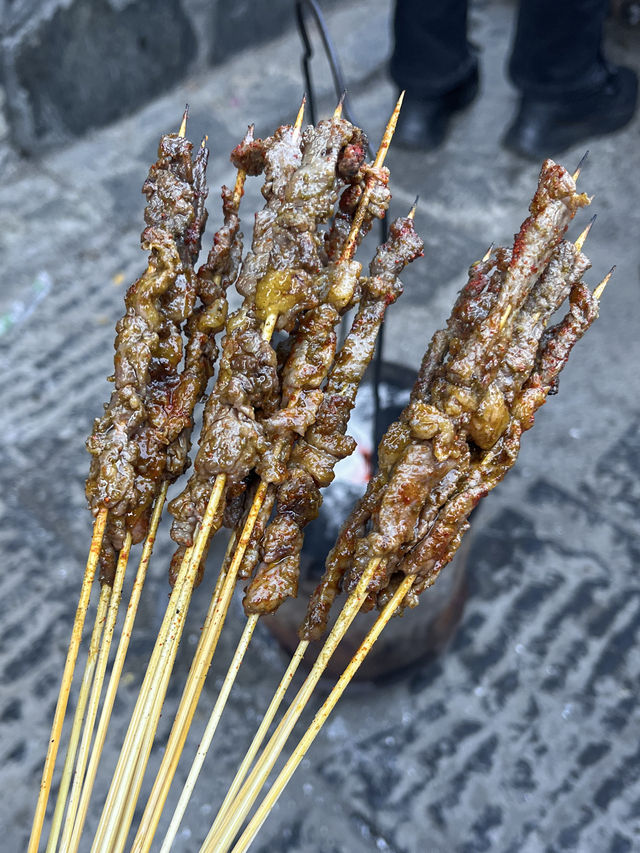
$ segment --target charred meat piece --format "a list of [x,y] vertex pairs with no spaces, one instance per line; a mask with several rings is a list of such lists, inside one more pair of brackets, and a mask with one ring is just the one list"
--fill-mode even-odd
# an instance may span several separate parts
[[[232,160],[239,168],[251,167],[252,162],[264,172],[265,178],[262,193],[266,201],[265,207],[256,214],[255,218],[251,251],[245,257],[237,284],[238,291],[249,300],[249,305],[254,302],[257,282],[265,275],[269,268],[269,261],[273,244],[272,229],[278,212],[284,201],[284,195],[289,178],[301,161],[301,147],[298,135],[291,126],[283,126],[278,129],[273,136],[246,148],[244,154],[234,158],[232,153]],[[259,159],[255,159],[257,150],[261,151]]]
[[512,252],[497,297],[486,316],[475,327],[473,333],[463,339],[464,345],[450,349],[440,377],[435,381],[431,393],[432,399],[443,412],[457,419],[467,420],[477,409],[487,387],[495,376],[511,337],[514,319],[527,298],[532,287],[546,267],[577,209],[589,203],[588,196],[575,192],[575,183],[567,171],[550,160],[546,160],[541,170],[537,189],[530,207],[530,216],[523,224],[515,238]]
[[425,354],[411,394],[410,405],[385,433],[378,449],[378,471],[370,481],[365,492],[343,525],[334,546],[327,557],[324,574],[310,600],[305,621],[300,632],[301,639],[318,639],[324,631],[332,604],[342,587],[343,580],[353,565],[356,552],[367,533],[367,527],[381,502],[395,463],[406,449],[411,440],[410,413],[430,402],[430,390],[432,382],[448,353],[449,347],[470,334],[476,324],[487,315],[495,299],[497,265],[505,266],[505,253],[499,250],[471,267],[468,281],[459,295],[445,330],[436,332]]
[[468,512],[438,535],[442,507],[448,506],[474,475],[479,453],[504,442],[521,388],[530,380],[542,331],[550,316],[577,282],[589,263],[570,244],[559,244],[574,211],[589,201],[585,195],[577,195],[572,177],[551,161],[546,161],[541,171],[537,192],[511,252],[497,250],[471,269],[468,283],[461,293],[445,331],[436,333],[426,355],[408,407],[383,437],[379,450],[379,471],[342,530],[328,559],[325,574],[311,600],[301,636],[309,640],[322,634],[332,600],[341,588],[352,590],[373,556],[383,558],[370,585],[369,603],[388,599],[387,586],[396,584],[399,571],[419,572],[420,559],[408,560],[418,542],[441,540],[440,551],[459,545]]
[[226,474],[229,484],[240,484],[253,470],[260,454],[264,452],[266,445],[264,430],[257,417],[257,413],[270,414],[277,405],[278,382],[275,353],[270,344],[263,339],[254,316],[243,308],[229,318],[223,344],[218,377],[205,409],[199,449],[194,462],[194,471],[183,492],[170,503],[169,509],[175,517],[171,534],[175,541],[188,546],[192,544],[196,523],[202,520],[217,474]]
[[265,535],[266,542],[272,528],[278,531],[282,518],[287,518],[285,551],[278,561],[270,559],[267,550],[254,578],[247,588],[243,603],[247,613],[272,612],[285,598],[296,595],[304,527],[317,516],[322,500],[320,489],[332,481],[335,464],[353,451],[355,444],[345,433],[359,384],[372,357],[378,332],[388,305],[394,301],[402,291],[398,276],[407,263],[422,255],[423,244],[415,232],[412,219],[398,219],[391,225],[389,241],[378,249],[370,267],[370,276],[363,284],[364,295],[351,328],[329,374],[315,422],[294,445],[285,480],[279,487],[276,514]]
[[[252,171],[265,170],[265,208],[256,218],[252,249],[245,262],[237,287],[245,297],[243,309],[229,321],[218,380],[205,409],[204,424],[193,475],[184,493],[169,506],[176,516],[172,535],[182,544],[189,544],[206,505],[204,496],[218,474],[225,474],[228,486],[241,483],[260,462],[262,471],[278,467],[281,444],[297,433],[303,433],[314,417],[321,393],[315,390],[336,349],[333,328],[339,319],[339,312],[351,304],[360,268],[358,264],[346,265],[346,269],[323,271],[318,226],[331,216],[342,180],[337,171],[339,154],[354,136],[354,127],[342,119],[331,119],[305,131],[300,148],[295,131],[285,127],[261,144],[248,137],[232,156],[237,165]],[[275,365],[272,348],[260,338],[257,324],[276,312],[280,328],[294,329],[301,314],[318,309],[301,324],[308,337],[299,340],[284,372],[287,385],[280,410],[276,412]],[[295,382],[297,392],[295,402],[291,396]],[[250,317],[253,328],[244,328]],[[330,305],[319,306],[325,298]]]
[[[205,175],[208,152],[203,145],[193,162],[191,143],[175,134],[161,138],[157,161],[151,168],[142,190],[147,198],[142,246],[151,253],[147,270],[129,289],[125,298],[126,313],[116,326],[114,373],[115,389],[102,417],[96,420],[87,447],[93,458],[85,491],[91,508],[96,513],[102,506],[109,510],[101,557],[101,579],[111,583],[116,550],[121,547],[128,531],[135,543],[145,537],[152,505],[166,473],[168,456],[167,447],[180,433],[181,425],[172,436],[167,422],[173,411],[173,395],[183,354],[182,327],[195,306],[197,286],[193,268],[206,220],[205,202],[207,194]],[[179,444],[170,456],[172,464],[182,448]]]
[[[433,583],[441,569],[451,560],[468,525],[467,520],[471,511],[483,497],[501,481],[515,462],[519,451],[522,433],[532,427],[536,411],[543,405],[556,388],[560,372],[566,363],[574,345],[581,338],[598,316],[598,302],[583,283],[576,279],[571,286],[569,311],[560,323],[544,332],[537,350],[532,371],[514,397],[508,426],[492,448],[477,456],[462,487],[443,507],[431,531],[412,548],[397,568],[404,573],[417,575],[413,590],[416,596]],[[586,265],[586,259],[580,254],[575,265],[579,268]],[[415,597],[410,603],[416,603]]]
[[259,243],[270,251],[260,253],[261,263],[257,264],[258,254],[254,248],[255,263],[250,257],[248,271],[256,279],[252,289],[247,289],[243,280],[241,292],[254,298],[258,319],[265,320],[268,315],[276,313],[278,317],[276,329],[292,332],[301,313],[321,304],[325,299],[328,283],[323,273],[324,256],[322,235],[319,229],[333,214],[339,191],[344,182],[338,172],[339,157],[344,148],[359,132],[345,119],[332,118],[306,130],[302,139],[301,161],[291,173],[277,203],[272,206],[274,215],[269,223],[268,240],[259,235]]
[[324,250],[330,261],[337,260],[341,255],[346,240],[350,232],[367,180],[371,181],[372,187],[364,218],[356,239],[358,246],[371,229],[374,220],[384,218],[391,198],[391,194],[388,186],[389,178],[389,170],[385,167],[366,166],[362,168],[349,179],[349,185],[341,194],[339,206],[330,229],[325,236]]

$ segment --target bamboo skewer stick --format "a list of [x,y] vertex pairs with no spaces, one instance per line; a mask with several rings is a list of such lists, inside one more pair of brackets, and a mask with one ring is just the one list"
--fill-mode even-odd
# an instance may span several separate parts
[[[134,815],[137,797],[136,794],[139,790],[142,784],[142,780],[146,768],[143,763],[143,759],[141,754],[136,765],[134,777],[131,785],[128,790],[128,796],[121,813],[116,835],[112,843],[108,849],[108,853],[116,853],[117,850],[123,851],[125,847]],[[145,751],[147,739],[145,737],[143,752]],[[151,736],[151,743],[153,740],[153,736]]]
[[238,207],[242,197],[244,194],[244,186],[246,179],[246,171],[239,169],[236,176],[236,180],[234,186],[233,203],[236,208]]
[[[367,182],[349,233],[342,250],[339,262],[345,262],[351,259],[356,247],[358,234],[362,225],[374,184],[374,178],[370,178]],[[375,168],[381,168],[384,163],[396,126],[404,96],[404,91],[398,99],[384,132],[373,166]],[[307,643],[302,649],[300,645],[293,658],[300,652],[299,657],[303,656]],[[417,200],[409,214],[411,219],[415,216]],[[337,114],[341,111],[341,102],[336,109]],[[274,714],[278,711],[275,707]]]
[[241,853],[249,847],[279,797],[356,672],[413,584],[414,576],[407,576],[387,603],[320,709],[261,803],[239,840],[233,848],[232,853]]
[[[362,196],[359,201],[357,210],[348,236],[341,253],[339,262],[350,260],[356,246],[357,237],[364,220],[374,184],[374,178],[370,177],[367,181]],[[384,163],[397,123],[405,93],[403,91],[400,95],[385,129],[374,163],[372,168],[381,168]]]
[[[236,844],[232,849],[232,853],[244,853],[250,845],[276,802],[355,673],[395,611],[411,588],[414,578],[407,576],[387,604],[315,717],[271,787]],[[575,242],[576,248],[580,251],[595,220],[595,215]],[[605,288],[615,268],[615,266],[594,290],[595,299],[600,299]],[[226,844],[216,846],[216,851],[226,853],[228,848]],[[210,850],[207,846],[208,836],[202,850]],[[490,457],[483,463],[488,465]]]
[[197,704],[222,628],[224,619],[233,591],[238,570],[255,521],[255,516],[262,505],[258,504],[253,518],[247,519],[249,526],[248,530],[246,525],[227,574],[221,576],[212,597],[211,618],[205,625],[179,706],[159,770],[133,845],[133,850],[148,849],[152,841],[162,810]]
[[215,836],[224,818],[227,814],[253,762],[284,697],[287,690],[309,645],[309,641],[302,641],[297,648],[266,712],[247,752],[226,795],[215,821],[206,838],[203,847],[206,847]]
[[[141,749],[139,753],[131,783],[128,788],[127,798],[120,814],[115,836],[108,848],[108,853],[120,853],[124,850],[134,815],[137,801],[146,769],[150,752],[153,746],[154,736],[154,731],[150,728],[145,733]],[[160,689],[166,692],[171,672],[167,671],[158,674]]]
[[[106,832],[111,839],[113,835],[118,813],[122,809],[128,790],[136,787],[132,781],[136,776],[139,780],[133,799],[126,801],[132,815],[153,740],[182,631],[198,567],[218,505],[224,494],[226,475],[217,475],[209,505],[194,545],[185,555],[174,588],[174,594],[178,589],[178,599],[174,610],[175,616],[167,635],[170,639],[163,645],[161,654],[148,681],[149,686],[145,696],[144,710],[136,721],[137,731],[131,740],[123,773],[126,782],[119,781],[120,788],[114,795],[110,804],[108,798],[105,810],[110,806]],[[218,594],[214,593],[214,598],[220,599],[218,611],[220,615],[208,628],[208,636],[214,635],[212,655],[218,640],[233,591],[236,576],[266,491],[266,487],[255,494],[262,492],[259,503],[254,500],[255,512],[248,518],[234,558],[226,577],[220,578],[221,588]],[[263,331],[264,339],[270,339],[278,316],[272,313],[266,319]],[[142,836],[146,850],[150,845],[154,834],[145,832]],[[166,674],[163,684],[157,685],[156,671]],[[104,833],[96,836],[94,843],[104,843]],[[142,823],[133,847],[140,843],[140,838],[143,828]],[[145,750],[147,756],[139,767],[141,750]],[[119,826],[120,837],[126,820],[121,819]],[[114,773],[111,790],[117,781]],[[202,684],[206,676],[207,666],[202,676]],[[138,700],[134,714],[141,700],[142,694]],[[192,719],[195,708],[195,704],[190,714]],[[155,827],[160,815],[158,811]],[[150,674],[148,669],[145,682]]]
[[110,598],[111,588],[105,584],[101,589],[93,628],[89,644],[87,659],[83,675],[62,774],[48,841],[46,849],[47,853],[55,851],[61,828],[69,790],[73,773],[73,769],[94,674],[96,668],[101,639]]
[[304,118],[304,114],[306,106],[306,94],[304,94],[302,98],[300,106],[293,126],[294,130],[294,139],[298,138],[302,125]]
[[[78,751],[64,829],[61,841],[61,850],[67,850],[76,814],[90,746],[101,695],[122,593],[122,589],[131,546],[131,534],[128,533],[119,554],[113,585],[110,590],[109,606],[97,660],[80,746]],[[54,841],[51,851],[56,850]]]
[[73,626],[50,736],[28,848],[28,853],[37,853],[39,845],[54,768],[63,724],[85,619],[106,523],[108,511],[102,507],[95,518],[90,549]]
[[574,244],[577,252],[581,251],[588,236],[597,218],[597,214],[594,214],[590,221],[575,241]]
[[73,830],[66,853],[76,853],[78,848],[103,747],[133,628],[144,583],[168,489],[168,483],[165,482],[157,499],[134,582],[117,650],[108,684],[87,770],[82,787],[77,813],[74,821]]
[[[72,792],[72,801],[67,818],[67,828],[65,828],[65,837],[72,831],[77,802],[77,798],[81,792],[80,787],[85,766],[101,692],[120,602],[122,586],[131,544],[131,536],[127,535],[124,545],[119,554],[118,564],[115,581],[119,586],[118,590],[115,585],[111,592],[111,599],[108,616],[108,622],[99,656],[99,669],[93,685],[90,706],[90,712],[83,733],[82,747],[78,759],[74,781],[74,788]],[[185,134],[188,116],[188,105],[186,105],[178,133],[182,138]]]
[[178,132],[178,136],[185,137],[186,133],[187,122],[189,114],[189,105],[186,103],[180,127]]
[[256,799],[299,717],[302,713],[333,653],[359,611],[367,595],[369,583],[381,561],[379,556],[370,560],[355,589],[349,596],[322,648],[310,672],[269,741],[227,813],[228,817],[222,820],[219,833],[210,839],[208,845],[201,848],[201,853],[217,853],[228,848]]
[[[261,482],[257,490],[220,595],[214,594],[212,599],[213,613],[210,623],[205,625],[194,658],[159,770],[142,818],[132,849],[145,851],[149,849],[159,821],[162,809],[182,751],[226,616],[239,570],[257,518],[267,494],[268,485]],[[277,313],[271,313],[266,318],[262,332],[263,340],[271,340],[278,317]],[[234,190],[234,200],[239,201],[242,195],[246,174],[239,169]],[[298,136],[303,122],[306,96],[303,97],[294,125],[294,135]]]
[[[156,655],[159,645],[155,647],[136,706],[121,755],[124,765],[124,770],[119,760],[116,774],[129,777],[136,772],[137,755],[144,741],[144,734],[140,728],[147,720],[149,729],[155,732],[166,690],[156,679],[157,666],[173,666],[184,623],[184,617],[189,606],[198,565],[210,534],[215,512],[207,519],[215,494],[217,505],[223,499],[227,476],[219,475],[216,479],[207,511],[198,532],[195,544],[185,554],[174,587],[163,625],[168,625],[166,637],[172,637],[169,641],[171,648],[164,648]],[[238,204],[243,194],[246,173],[239,169],[234,190],[234,202]],[[116,802],[122,802],[124,795],[121,790],[131,786],[121,785],[120,790],[115,796]],[[106,826],[113,828],[114,816],[112,810],[106,820]],[[104,826],[101,817],[102,832],[99,827],[100,836],[104,839],[104,832],[110,832]],[[102,813],[104,819],[110,805],[109,798]],[[187,109],[179,134],[184,132]],[[116,780],[115,775],[110,791],[110,796]],[[144,714],[139,708],[145,708]],[[167,616],[171,621],[167,623]]]
[[[131,786],[131,780],[136,770],[140,750],[146,734],[145,725],[148,721],[149,712],[145,718],[146,701],[153,698],[153,690],[157,688],[157,669],[162,650],[168,645],[173,618],[176,612],[178,594],[172,593],[138,696],[121,750],[91,849],[96,853],[111,850],[116,837],[121,813],[126,807],[125,799]],[[190,558],[194,548],[189,548],[186,555]],[[189,567],[189,560],[183,566]]]
[[156,670],[164,672],[164,667],[172,666],[172,649],[180,639],[195,577],[219,506],[224,497],[226,475],[218,475],[203,519],[193,546],[187,550],[169,601],[125,739],[100,821],[92,849],[96,853],[109,849],[106,840],[114,837],[117,823],[135,770],[140,749],[149,723],[158,687],[156,676]]
[[[160,679],[158,692],[161,699],[155,703],[152,713],[152,725],[147,726],[140,752],[120,823],[117,838],[111,850],[115,853],[124,849],[133,817],[153,743],[162,707],[163,698],[166,694],[171,673],[171,667],[166,667],[156,676]],[[216,601],[221,591],[228,568],[235,541],[235,533],[230,538],[222,565],[216,584],[212,600]],[[209,611],[205,620],[205,627],[212,616]]]
[[[103,508],[96,519],[89,561],[86,572],[66,663],[52,731],[52,735],[46,760],[29,849],[37,848],[46,809],[46,802],[54,768],[59,736],[63,723],[71,681],[90,593],[90,585],[95,575],[96,563],[107,520],[107,509]],[[112,625],[103,637],[108,641],[103,644],[98,655],[99,670],[102,662],[102,675],[95,677],[89,707],[89,721],[85,723],[72,794],[72,802],[75,802],[79,790],[78,785],[81,781],[98,705],[119,604],[121,590],[114,594],[106,584],[101,592],[98,625],[102,628],[104,617],[104,607],[111,596],[108,620]],[[61,783],[51,835],[47,850],[55,849],[69,786],[70,775],[86,705],[87,692],[96,664],[95,654],[97,650],[92,640],[79,702],[75,715],[68,757]],[[120,555],[118,567],[121,583],[123,578],[131,542],[129,538]],[[188,112],[188,104],[184,112],[179,132],[180,137],[185,135]],[[74,805],[66,815],[69,831],[73,825]],[[94,547],[98,528],[100,542]],[[94,641],[98,635],[94,630]]]
[[[111,853],[121,853],[124,849],[134,815],[155,735],[155,728],[150,726],[146,732],[136,766],[134,774],[123,811],[120,816],[118,832],[115,842],[109,849]],[[168,669],[159,673],[160,689],[164,696],[167,690],[172,670]]]
[[[162,811],[204,684],[219,639],[236,583],[238,573],[256,521],[268,491],[268,484],[261,482],[258,487],[240,537],[237,543],[234,555],[220,589],[216,587],[210,607],[211,617],[205,624],[192,664],[158,772],[133,844],[132,851],[145,851],[150,848]],[[270,314],[265,321],[262,334],[265,341],[270,339],[277,320],[277,314]]]
[[[186,738],[187,730],[177,714],[176,719],[157,779],[139,829],[133,849],[137,853],[145,853],[149,850],[154,832],[157,827],[162,809]],[[362,224],[374,183],[369,180],[341,256],[343,262],[350,259],[354,251],[359,230]],[[396,105],[385,131],[374,165],[377,169],[382,166],[396,125],[403,96],[401,96]],[[255,518],[263,503],[269,487],[261,483],[253,502],[250,515],[255,511]],[[193,709],[189,712],[186,726],[190,726],[202,686],[200,685],[194,698]],[[304,98],[296,122],[295,129],[299,130],[302,122]],[[224,708],[217,703],[211,716],[219,716]],[[266,340],[271,337],[271,329],[267,330],[268,320],[263,333]],[[231,572],[227,581],[231,584],[235,583],[236,572]],[[334,116],[342,114],[342,99],[336,108]],[[194,771],[196,779],[204,757],[196,759],[200,766]],[[210,651],[206,665],[208,669],[213,651]],[[218,722],[212,723],[212,737]],[[230,601],[232,588],[227,599]]]
[[596,287],[593,292],[594,298],[600,301],[604,291],[612,275],[616,268],[615,264],[604,278]]
[[[229,542],[226,555],[223,564],[223,568],[218,577],[201,636],[187,681],[187,684],[192,683],[198,674],[194,674],[194,668],[198,657],[198,653],[207,642],[207,638],[212,625],[215,621],[216,616],[222,600],[226,577],[231,569],[230,561],[236,543],[237,537],[234,533]],[[148,802],[139,828],[135,838],[133,848],[140,843],[145,843],[148,837],[142,831],[145,820],[145,816],[148,812],[149,806]],[[185,686],[178,711],[176,715],[176,721],[181,710],[184,714],[185,707],[189,710],[186,701],[187,686]],[[154,793],[157,789],[158,779],[156,779],[149,800],[151,801]],[[202,683],[199,688],[201,691],[207,671],[207,668],[201,673]],[[175,719],[171,733],[175,738],[176,724]],[[171,741],[171,735],[165,751],[165,756]],[[153,838],[153,833],[148,839],[150,845]],[[164,755],[161,767],[164,765]],[[194,706],[192,713],[196,710]],[[220,630],[217,634],[219,637]]]
[[167,853],[170,849],[191,796],[231,690],[258,621],[258,615],[252,615],[247,621],[210,717],[199,745],[193,762],[161,847],[160,853]]
[[577,167],[572,176],[574,182],[578,180],[578,178],[587,159],[589,154],[589,150],[586,150],[584,154],[580,160]]

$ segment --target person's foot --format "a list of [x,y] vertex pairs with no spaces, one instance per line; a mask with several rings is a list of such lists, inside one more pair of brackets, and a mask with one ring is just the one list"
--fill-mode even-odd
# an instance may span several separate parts
[[394,144],[411,150],[430,151],[439,147],[444,141],[453,115],[469,106],[476,96],[479,88],[479,76],[477,68],[470,77],[453,90],[437,98],[423,99],[406,93],[394,135]]
[[563,151],[592,137],[608,134],[625,126],[633,118],[637,100],[638,81],[636,73],[627,67],[612,66],[607,80],[601,88],[588,96],[560,101],[544,101],[526,97],[522,98],[516,117],[504,136],[503,143],[505,147],[525,157],[540,160]]

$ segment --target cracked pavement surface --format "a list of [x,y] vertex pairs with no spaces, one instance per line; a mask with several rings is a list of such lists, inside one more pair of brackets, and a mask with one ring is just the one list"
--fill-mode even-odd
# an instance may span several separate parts
[[[640,582],[640,485],[640,406],[638,402],[640,246],[639,197],[639,114],[625,131],[593,142],[580,182],[596,199],[573,227],[575,237],[594,211],[599,217],[584,249],[594,262],[587,279],[594,285],[614,263],[618,265],[595,326],[577,348],[561,380],[560,395],[541,411],[513,472],[475,514],[467,563],[465,611],[445,650],[381,680],[351,685],[260,833],[254,850],[323,853],[338,851],[553,853],[560,851],[623,853],[640,848]],[[160,135],[178,124],[184,101],[191,103],[190,137],[208,133],[212,148],[209,235],[220,220],[216,187],[234,177],[226,155],[251,120],[261,135],[295,115],[302,87],[297,36],[292,32],[181,85],[134,115],[35,162],[4,159],[7,174],[0,187],[0,242],[4,273],[0,297],[1,470],[0,683],[0,830],[5,850],[24,850],[91,530],[83,490],[88,461],[83,442],[108,390],[115,320],[121,315],[124,290],[145,263],[138,245],[144,199],[139,192]],[[432,332],[441,326],[470,265],[493,242],[508,242],[525,216],[539,168],[500,149],[499,139],[516,101],[502,70],[513,20],[511,3],[475,4],[470,36],[482,46],[483,83],[479,98],[456,122],[443,150],[422,157],[391,148],[392,216],[407,211],[419,191],[417,227],[425,239],[425,260],[412,266],[403,279],[407,290],[387,321],[385,359],[415,368]],[[196,851],[288,659],[268,631],[260,625],[174,847],[179,851]],[[389,48],[387,2],[362,0],[332,11],[327,19],[346,67],[354,113],[376,142],[395,97],[382,65]],[[167,599],[166,567],[171,549],[165,529],[159,537],[115,711],[88,829],[94,828],[100,803]],[[244,622],[236,599],[184,755],[191,757]],[[166,737],[208,601],[206,580],[194,597],[159,733]],[[609,54],[638,68],[639,33],[610,27]],[[333,109],[326,69],[318,59],[314,67],[323,111]],[[181,761],[158,839],[189,767]],[[559,159],[571,168],[584,150],[575,148]],[[222,545],[210,553],[209,590]],[[258,204],[255,181],[247,193],[246,209]],[[157,766],[162,751],[155,745],[150,766]]]

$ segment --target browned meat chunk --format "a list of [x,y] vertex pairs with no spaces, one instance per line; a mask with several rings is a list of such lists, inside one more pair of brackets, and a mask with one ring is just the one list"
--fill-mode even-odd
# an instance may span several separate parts
[[[497,250],[472,267],[468,282],[457,301],[445,331],[436,334],[426,354],[408,407],[386,433],[379,449],[379,471],[344,526],[327,562],[326,573],[311,600],[301,638],[316,638],[324,628],[331,603],[341,588],[353,589],[374,556],[381,559],[368,585],[367,607],[376,599],[381,606],[397,586],[402,572],[420,575],[405,604],[413,604],[454,553],[466,528],[468,513],[515,461],[519,444],[513,431],[515,419],[523,427],[553,387],[553,381],[538,381],[543,360],[553,375],[567,359],[571,344],[586,317],[596,316],[581,299],[586,291],[578,281],[589,263],[569,244],[559,243],[576,209],[589,202],[585,194],[577,195],[572,177],[551,161],[545,161],[529,216],[516,237],[513,251]],[[549,317],[559,307],[570,289],[572,309],[559,328],[542,333]]]

